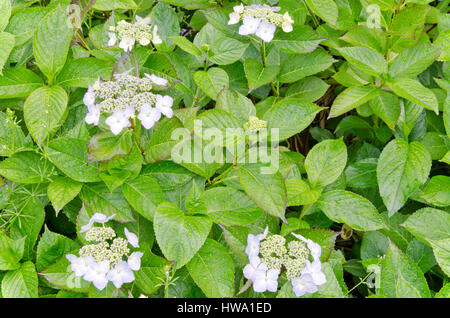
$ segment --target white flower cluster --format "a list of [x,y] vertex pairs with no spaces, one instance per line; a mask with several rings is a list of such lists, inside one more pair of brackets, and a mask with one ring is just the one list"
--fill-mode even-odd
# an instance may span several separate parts
[[77,277],[83,277],[84,281],[92,282],[97,289],[103,290],[110,280],[116,288],[120,288],[124,283],[131,283],[135,279],[133,271],[139,270],[141,266],[141,258],[144,253],[136,251],[128,255],[130,251],[128,244],[135,248],[139,248],[138,238],[135,234],[130,232],[125,228],[124,232],[127,239],[119,238],[115,238],[116,234],[112,228],[108,227],[93,227],[93,223],[105,223],[112,219],[114,215],[108,217],[101,213],[95,213],[87,224],[81,228],[81,232],[86,232],[86,240],[94,243],[82,247],[79,251],[80,256],[69,254],[65,256],[71,264],[71,269]]
[[105,113],[112,114],[106,119],[106,123],[114,134],[118,134],[125,128],[131,126],[129,119],[136,117],[136,112],[138,113],[137,117],[146,129],[152,128],[155,123],[160,120],[162,114],[169,118],[173,117],[173,111],[171,108],[173,104],[173,97],[156,94],[151,92],[153,85],[164,86],[168,84],[167,80],[154,75],[145,74],[145,78],[141,78],[127,74],[132,70],[115,75],[115,80],[102,82],[99,78],[92,86],[89,86],[88,90],[84,96],[83,101],[88,108],[88,112],[85,118],[86,123],[91,124],[98,125],[101,113]]
[[157,34],[158,27],[155,25],[153,28],[149,25],[151,21],[150,17],[142,18],[136,15],[136,22],[132,24],[123,20],[119,21],[117,26],[111,26],[108,33],[110,38],[108,43],[109,47],[115,45],[118,40],[119,44],[119,47],[123,49],[126,52],[130,52],[137,41],[140,45],[147,46],[151,41],[154,44],[161,44],[162,42],[161,38]]
[[292,241],[286,246],[286,242],[285,238],[279,235],[275,235],[267,236],[268,232],[268,228],[266,228],[264,233],[256,235],[248,234],[246,253],[249,258],[249,264],[246,265],[243,271],[244,277],[252,281],[254,292],[263,292],[267,291],[276,292],[278,288],[278,280],[280,273],[283,269],[286,271],[286,277],[291,281],[294,293],[299,297],[309,293],[314,293],[318,290],[317,286],[324,284],[327,280],[321,269],[320,254],[321,256],[321,249],[320,245],[300,235],[292,234],[301,241]]
[[243,24],[239,27],[239,35],[245,35],[254,34],[266,42],[270,42],[273,38],[277,26],[281,27],[284,32],[290,32],[294,29],[292,25],[294,22],[287,11],[283,14],[276,13],[281,9],[278,7],[271,7],[267,5],[257,5],[245,6],[242,4],[235,6],[232,13],[230,13],[228,23],[229,25],[238,23],[242,20]]

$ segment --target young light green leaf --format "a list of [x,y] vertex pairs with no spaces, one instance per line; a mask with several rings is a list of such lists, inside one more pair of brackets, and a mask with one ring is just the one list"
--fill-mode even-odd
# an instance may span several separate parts
[[369,101],[369,105],[374,114],[381,118],[387,125],[390,129],[394,129],[399,118],[401,112],[400,99],[393,94],[383,90],[380,90],[378,94],[374,98]]
[[440,53],[440,49],[437,47],[427,43],[420,43],[416,45],[406,49],[397,56],[394,60],[389,67],[389,76],[393,79],[397,79],[403,77],[415,77],[421,73],[439,57]]
[[347,47],[339,48],[338,50],[347,61],[359,69],[371,75],[379,77],[387,73],[388,67],[387,63],[383,56],[378,52],[372,49],[365,47],[360,47],[357,46],[353,47]]
[[334,101],[331,107],[329,118],[336,117],[345,113],[369,101],[374,98],[378,95],[380,91],[378,88],[370,86],[353,86],[346,89],[341,93],[337,97]]
[[415,79],[407,78],[402,78],[389,83],[388,82],[389,87],[393,90],[395,94],[423,107],[424,108],[433,111],[437,114],[439,113],[439,108],[437,99],[435,94],[429,89],[424,86]]
[[336,25],[338,17],[338,7],[333,0],[306,0],[306,4],[310,10],[332,26]]

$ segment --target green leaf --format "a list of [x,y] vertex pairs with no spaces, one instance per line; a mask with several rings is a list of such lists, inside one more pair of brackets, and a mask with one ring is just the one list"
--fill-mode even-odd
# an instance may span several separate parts
[[424,200],[428,203],[435,206],[440,207],[445,207],[450,205],[450,176],[439,175],[437,176],[433,176],[429,182],[428,182],[423,190],[420,195],[420,198]]
[[215,3],[210,1],[211,0],[162,0],[159,2],[167,3],[176,6],[180,6],[189,10],[202,9],[211,8],[209,7],[214,7]]
[[418,142],[422,143],[430,154],[432,160],[438,160],[445,156],[448,148],[448,140],[449,140],[447,136],[437,132],[427,132]]
[[66,137],[61,137],[51,141],[48,146],[48,159],[65,174],[73,180],[81,182],[95,182],[100,181],[98,170],[98,165],[95,163],[88,164],[88,155],[86,147],[86,140]]
[[284,99],[273,105],[264,114],[263,118],[267,123],[267,127],[269,134],[271,129],[278,129],[278,140],[284,140],[302,131],[312,123],[317,113],[323,109],[313,103],[304,99],[290,98],[288,99]]
[[81,190],[82,186],[82,183],[73,180],[65,177],[58,176],[58,177],[54,179],[49,185],[47,189],[47,194],[54,208],[57,216],[60,210],[68,203],[76,197]]
[[39,24],[33,39],[33,50],[36,62],[40,69],[47,77],[50,83],[52,83],[58,73],[64,66],[70,46],[73,32],[72,24],[62,6],[58,6],[47,14],[46,16]]
[[0,162],[0,174],[7,179],[13,181],[21,183],[37,183],[48,182],[50,177],[54,174],[55,168],[52,164],[46,161],[41,154],[31,151],[22,151],[14,154],[10,157]]
[[255,107],[250,99],[239,93],[228,89],[220,92],[218,96],[215,108],[218,109],[222,109],[233,115],[241,121],[241,123],[246,123],[250,116],[256,116],[256,111]]
[[208,70],[207,72],[203,71],[197,71],[194,75],[194,81],[206,95],[207,95],[214,100],[216,100],[219,93],[222,89],[228,88],[229,84],[229,78],[226,72],[220,68],[214,67]]
[[206,208],[206,212],[215,223],[219,223],[227,226],[240,225],[244,226],[252,223],[262,215],[262,212],[249,197],[242,192],[230,187],[218,187],[207,190],[203,194],[203,199],[205,200]]
[[38,298],[38,279],[36,271],[33,262],[24,262],[20,268],[16,270],[10,271],[6,274],[1,283],[1,293],[4,298]]
[[450,271],[449,261],[450,259],[450,217],[449,213],[441,210],[430,208],[422,208],[410,216],[408,218],[402,225],[418,239],[428,245],[432,246],[436,260],[446,274],[449,275]]
[[379,191],[384,203],[389,211],[389,215],[393,214],[401,208],[406,202],[409,196],[419,188],[427,179],[431,166],[431,159],[429,153],[421,143],[417,142],[413,142],[409,144],[403,139],[394,139],[384,148],[379,158],[377,170],[377,176],[379,187]]
[[315,203],[321,195],[322,191],[321,189],[311,189],[307,182],[299,178],[290,178],[286,180],[287,196],[287,206],[294,206],[307,205]]
[[389,83],[388,82],[389,87],[393,90],[395,94],[423,107],[426,109],[433,111],[437,114],[439,113],[439,108],[437,99],[435,94],[429,89],[423,86],[422,84],[415,80],[410,78],[402,78]]
[[386,49],[387,39],[386,35],[381,29],[375,28],[371,28],[365,25],[357,25],[349,30],[345,35],[339,38],[355,46],[360,46],[375,50],[384,55]]
[[433,297],[437,298],[450,298],[450,283],[447,283],[447,284],[443,286],[439,292]]
[[225,37],[219,37],[210,45],[211,49],[209,53],[209,61],[215,64],[222,65],[228,65],[233,63],[239,60],[242,56],[248,47],[248,43],[244,43],[240,41],[231,38]]
[[11,15],[11,8],[12,10],[11,1],[9,0],[0,0],[0,32],[3,31],[8,24],[9,19]]
[[381,264],[380,283],[379,293],[384,296],[396,298],[414,298],[431,297],[427,282],[419,266],[394,245],[390,242],[387,253]]
[[174,8],[164,3],[157,3],[153,8],[151,14],[152,19],[154,24],[158,26],[158,34],[164,43],[158,44],[158,50],[161,49],[164,51],[171,51],[171,46],[175,43],[169,38],[172,36],[176,36],[180,35],[180,26],[179,19],[176,13]]
[[130,131],[126,130],[118,135],[114,135],[111,131],[106,132],[102,132],[98,133],[91,138],[87,146],[88,154],[88,161],[105,161],[116,160],[122,158],[127,155],[131,151],[132,147],[132,135]]
[[23,109],[25,122],[34,140],[41,145],[47,141],[47,138],[51,137],[58,129],[62,125],[64,120],[67,115],[67,111],[68,95],[61,87],[57,86],[50,87],[46,86],[33,91],[30,96],[26,100]]
[[308,180],[313,188],[320,188],[332,183],[340,176],[344,169],[347,161],[347,149],[342,139],[335,140],[325,140],[315,145],[309,152],[305,160],[305,168],[308,175]]
[[424,7],[415,7],[409,6],[407,7],[403,7],[398,13],[394,15],[390,25],[389,30],[391,33],[396,34],[404,38],[413,39],[415,32],[423,27],[425,20],[425,18],[430,8]]
[[381,118],[387,125],[390,129],[394,129],[399,118],[401,111],[400,101],[398,97],[391,93],[387,92],[383,90],[379,90],[379,92],[374,98],[369,101],[369,105],[374,114]]
[[5,233],[0,233],[0,270],[5,271],[18,269],[20,266],[20,261],[23,257],[25,239],[12,241]]
[[179,142],[171,138],[173,132],[177,129],[182,127],[181,122],[176,118],[172,118],[170,119],[162,121],[160,126],[156,130],[151,137],[146,150],[145,155],[146,161],[150,163],[170,158],[172,148]]
[[406,49],[397,56],[393,61],[389,67],[389,76],[394,79],[405,77],[414,77],[418,75],[424,71],[438,58],[440,54],[440,50],[439,48],[427,43],[420,43],[416,45]]
[[362,260],[377,258],[386,254],[388,247],[389,241],[387,237],[383,234],[378,231],[368,231],[370,232],[365,232],[362,238],[361,245],[361,249],[360,251]]
[[56,81],[59,85],[67,87],[80,87],[87,88],[100,78],[107,79],[111,76],[112,66],[112,62],[88,57],[71,60],[67,63],[58,75]]
[[25,238],[24,253],[24,260],[28,260],[32,259],[33,253],[33,249],[45,219],[45,213],[41,203],[36,197],[29,197],[20,207],[21,212],[19,215],[14,221],[10,228],[10,236],[12,240],[17,240]]
[[[315,32],[310,26],[306,25],[293,25],[293,31],[287,33],[280,30],[277,32],[274,38],[271,42],[282,51],[292,54],[301,53],[309,53],[315,50],[318,46],[324,39]],[[290,14],[292,13],[290,10]]]
[[33,72],[23,67],[14,68],[5,70],[4,69],[3,76],[0,76],[0,99],[4,99],[20,97],[25,97],[27,96],[36,89],[44,85],[43,80],[37,75]]
[[207,297],[214,298],[221,298],[232,297],[234,294],[234,265],[231,257],[223,246],[211,239],[206,239],[204,244],[186,266],[191,276],[198,286],[200,287]]
[[[85,183],[80,193],[80,197],[83,202],[86,209],[89,213],[88,214],[92,215],[95,213],[102,213],[109,216],[115,214],[115,221],[124,222],[135,221],[130,207],[122,192],[119,188],[111,192],[103,183]],[[84,221],[83,225],[88,223],[89,219],[85,220],[81,220],[79,216],[78,220],[79,222]]]
[[371,75],[379,77],[387,73],[388,67],[387,63],[382,55],[378,52],[374,50],[364,47],[360,47],[357,46],[353,47],[347,47],[339,48],[338,50],[347,61],[359,69]]
[[79,244],[64,236],[50,231],[46,226],[45,230],[38,244],[37,249],[36,267],[37,271],[41,271],[46,268],[55,263],[62,257],[74,250],[80,247]]
[[352,187],[361,188],[369,188],[378,186],[376,173],[377,169],[377,164],[378,160],[375,158],[367,158],[362,160],[349,164],[345,172],[346,181],[348,186]]
[[122,186],[122,191],[125,197],[129,203],[134,209],[148,220],[153,221],[153,217],[156,209],[159,204],[164,201],[163,193],[161,189],[157,183],[152,177],[146,176],[141,175],[135,179],[125,182]]
[[212,223],[208,216],[202,215],[185,215],[182,210],[172,203],[164,202],[159,205],[154,216],[154,228],[157,241],[166,259],[176,262],[176,268],[180,268],[190,261],[204,243],[211,229]]
[[202,51],[195,45],[183,36],[171,36],[170,39],[174,41],[176,45],[177,45],[184,51],[190,54],[195,56],[202,57],[203,55]]
[[280,72],[278,76],[278,80],[282,83],[291,83],[299,80],[303,78],[317,73],[325,70],[331,66],[334,62],[333,58],[329,55],[322,49],[317,49],[312,52],[305,54],[293,54],[288,57],[282,64]]
[[310,76],[292,84],[287,88],[285,98],[301,98],[306,99],[312,102],[316,101],[324,95],[330,86],[330,85],[318,77],[314,76]]
[[334,101],[331,107],[329,118],[337,117],[369,101],[374,98],[378,95],[380,91],[378,88],[370,86],[353,86],[346,89],[341,93],[337,97]]
[[357,230],[364,231],[370,231],[380,229],[385,227],[384,223],[375,207],[370,201],[363,197],[352,192],[343,190],[335,190],[323,193],[317,202],[318,207],[333,221],[346,224]]
[[119,9],[135,9],[139,7],[136,4],[133,0],[97,0],[94,4],[93,8],[100,11],[109,11]]
[[259,87],[272,82],[278,74],[281,68],[277,65],[269,65],[265,67],[260,63],[256,60],[252,58],[249,58],[244,61],[244,67],[248,82],[250,92],[251,91]]
[[149,251],[146,251],[143,256],[141,262],[141,266],[140,270],[135,272],[135,284],[143,293],[148,295],[156,292],[160,286],[161,282],[166,276],[166,271],[170,264],[167,260],[154,254]]
[[333,0],[305,0],[306,4],[310,10],[332,26],[336,25],[338,17],[338,7]]
[[243,165],[239,167],[239,182],[249,197],[263,210],[270,215],[278,217],[285,222],[285,211],[287,203],[287,195],[285,183],[279,171],[273,174],[265,174],[261,173],[261,165]]
[[3,75],[2,71],[4,66],[7,61],[10,54],[14,46],[15,40],[14,35],[11,34],[6,32],[0,32],[0,43],[2,43],[2,47],[0,49],[0,75]]

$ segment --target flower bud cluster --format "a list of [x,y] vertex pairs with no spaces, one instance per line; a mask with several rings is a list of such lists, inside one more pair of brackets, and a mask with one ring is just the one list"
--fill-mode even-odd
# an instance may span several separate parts
[[124,20],[118,22],[117,26],[111,26],[109,29],[109,40],[108,45],[112,46],[119,42],[119,47],[123,49],[126,53],[127,52],[131,51],[137,41],[141,46],[146,46],[152,42],[155,44],[161,44],[162,42],[161,38],[157,34],[158,27],[155,25],[153,28],[149,25],[151,21],[150,17],[142,18],[136,15],[136,23],[130,23]]
[[173,112],[171,108],[173,104],[172,97],[152,93],[151,91],[154,85],[160,87],[166,87],[169,82],[165,79],[152,74],[145,74],[144,78],[128,75],[131,70],[121,74],[116,74],[114,80],[106,81],[97,80],[88,90],[84,96],[83,101],[89,110],[84,120],[89,124],[98,125],[101,113],[106,113],[111,115],[106,119],[106,123],[114,134],[118,134],[125,128],[131,126],[130,119],[137,117],[146,129],[150,129],[156,122],[160,120],[162,114],[169,118],[173,117]]
[[294,29],[292,25],[294,22],[287,11],[283,14],[276,13],[281,9],[278,7],[271,7],[267,5],[257,5],[245,6],[242,4],[235,6],[231,14],[230,12],[228,24],[234,24],[239,23],[242,19],[243,23],[239,29],[239,35],[245,35],[254,34],[266,42],[270,42],[273,38],[277,26],[282,28],[283,32],[290,32]]
[[125,227],[125,235],[127,239],[116,237],[117,233],[110,227],[93,227],[93,223],[105,223],[111,220],[113,216],[109,217],[100,213],[95,213],[88,224],[82,227],[81,232],[86,232],[85,239],[93,244],[88,244],[81,247],[79,251],[79,257],[72,254],[65,255],[71,264],[71,269],[77,277],[81,277],[85,280],[93,283],[96,288],[100,290],[104,289],[110,280],[118,289],[125,283],[129,283],[135,280],[133,272],[140,269],[143,253],[139,252],[134,252],[130,254],[129,244],[135,248],[139,248],[137,235],[128,231]]
[[266,128],[267,126],[267,122],[258,118],[254,116],[250,116],[248,122],[244,124],[244,130],[249,132],[251,133],[255,133],[262,129]]
[[278,288],[278,279],[281,272],[285,270],[287,279],[292,282],[294,293],[298,296],[302,296],[307,293],[313,293],[318,290],[317,286],[324,284],[326,280],[325,276],[321,270],[321,264],[320,260],[321,246],[309,239],[306,239],[300,235],[292,234],[301,241],[290,241],[286,246],[286,239],[280,235],[273,235],[267,236],[268,232],[268,227],[265,232],[256,236],[251,234],[248,235],[246,252],[249,257],[249,262],[244,269],[244,277],[252,281],[254,292],[263,292],[267,291],[276,292]]

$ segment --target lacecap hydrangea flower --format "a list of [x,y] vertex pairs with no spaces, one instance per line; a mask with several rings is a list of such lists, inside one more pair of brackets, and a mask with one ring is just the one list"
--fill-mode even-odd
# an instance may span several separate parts
[[[108,217],[101,213],[95,213],[87,224],[81,228],[81,232],[86,232],[85,239],[93,244],[84,245],[79,251],[79,256],[71,254],[65,255],[71,264],[71,269],[77,277],[82,277],[85,281],[92,282],[97,289],[103,290],[110,280],[116,288],[120,288],[123,284],[133,282],[135,278],[133,271],[139,270],[141,266],[141,258],[144,253],[134,250],[131,254],[128,244],[135,248],[139,247],[137,235],[125,228],[124,232],[126,239],[117,236],[117,233],[110,227],[104,226],[104,224],[112,219],[114,215]],[[93,227],[94,223],[102,223],[103,227]]]
[[232,14],[230,12],[228,24],[230,25],[239,23],[242,19],[242,24],[239,29],[239,35],[245,35],[254,34],[266,42],[270,42],[273,38],[277,26],[282,28],[283,32],[291,32],[293,29],[293,20],[287,11],[283,14],[277,13],[281,9],[278,7],[271,7],[267,5],[257,5],[245,6],[241,4],[238,6],[234,6]]
[[129,75],[130,70],[114,76],[114,80],[108,81],[101,81],[99,78],[88,90],[84,96],[83,101],[88,108],[88,112],[85,118],[86,123],[95,125],[99,124],[100,115],[104,113],[108,115],[105,122],[110,128],[113,133],[117,135],[125,128],[131,126],[130,119],[137,117],[146,129],[152,128],[155,123],[160,120],[162,114],[169,118],[173,117],[173,111],[172,109],[173,101],[172,97],[151,93],[153,86],[157,86],[161,88],[167,87],[168,81],[153,74],[145,74],[144,78]]
[[124,20],[118,22],[117,26],[111,26],[109,29],[109,40],[108,45],[111,46],[115,45],[118,41],[120,47],[126,52],[130,52],[136,43],[136,42],[143,46],[147,46],[151,42],[154,44],[161,44],[162,42],[161,38],[157,34],[158,29],[157,25],[150,26],[151,21],[150,17],[142,18],[136,15],[136,23],[130,23]]
[[321,260],[320,262],[321,249],[320,245],[300,235],[291,233],[300,240],[290,241],[287,245],[285,237],[278,235],[268,235],[268,228],[266,228],[264,233],[256,235],[248,234],[246,252],[249,258],[249,264],[246,265],[243,271],[244,277],[252,281],[254,292],[263,292],[267,291],[276,292],[278,288],[278,279],[282,271],[285,271],[287,279],[291,281],[294,293],[299,297],[309,293],[314,293],[318,291],[318,287],[326,282],[326,278],[321,269]]

